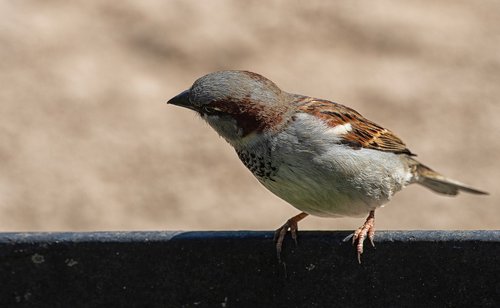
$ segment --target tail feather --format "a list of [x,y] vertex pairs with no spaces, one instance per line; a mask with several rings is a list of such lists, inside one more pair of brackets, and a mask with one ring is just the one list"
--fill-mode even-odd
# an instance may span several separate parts
[[467,185],[451,179],[449,179],[422,164],[418,163],[415,169],[415,176],[418,183],[438,193],[452,196],[456,195],[461,191],[473,194],[488,195],[489,193],[476,189]]

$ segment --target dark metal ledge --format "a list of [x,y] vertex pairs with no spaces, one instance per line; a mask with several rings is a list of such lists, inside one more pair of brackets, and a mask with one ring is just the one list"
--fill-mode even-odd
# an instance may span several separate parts
[[86,233],[0,233],[0,307],[335,307],[358,307],[362,305],[373,307],[498,307],[500,303],[500,231],[379,231],[376,236],[376,249],[371,248],[367,242],[362,264],[358,264],[353,247],[343,240],[351,232],[300,232],[298,248],[288,238],[285,242],[282,265],[277,262],[271,232],[108,232]]

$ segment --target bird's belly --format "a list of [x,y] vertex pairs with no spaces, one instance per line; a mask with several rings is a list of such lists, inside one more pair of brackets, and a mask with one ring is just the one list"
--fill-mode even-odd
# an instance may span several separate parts
[[320,184],[325,182],[318,179],[310,180],[305,180],[305,182],[303,177],[301,182],[293,181],[277,177],[272,181],[261,182],[264,186],[276,195],[289,203],[293,206],[302,211],[312,215],[324,217],[340,217],[344,216],[359,217],[364,215],[374,208],[387,202],[389,200],[378,200],[381,202],[366,202],[364,198],[351,190],[342,191],[333,187],[324,187]]
[[272,192],[298,209],[314,216],[333,217],[348,216],[357,217],[365,215],[370,211],[388,202],[394,193],[403,188],[408,183],[408,172],[404,166],[395,154],[369,150],[353,150],[340,148],[331,153],[327,153],[322,156],[307,157],[307,155],[299,157],[295,154],[292,161],[283,156],[282,163],[272,180],[261,180],[262,184]]

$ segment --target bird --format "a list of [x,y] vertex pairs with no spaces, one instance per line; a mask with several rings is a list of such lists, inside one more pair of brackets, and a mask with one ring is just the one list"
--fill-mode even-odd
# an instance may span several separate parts
[[224,70],[210,73],[197,79],[190,88],[170,99],[167,103],[193,110],[233,147],[242,162],[264,187],[299,210],[299,214],[289,219],[275,231],[274,242],[279,261],[285,236],[289,231],[293,240],[297,243],[298,222],[310,215],[325,217],[367,217],[363,225],[352,234],[352,241],[357,253],[357,258],[360,263],[365,238],[374,246],[375,226],[375,210],[390,201],[392,196],[410,184],[419,184],[439,194],[454,196],[461,192],[484,195],[488,193],[448,178],[419,162],[401,139],[391,131],[364,117],[353,109],[333,101],[289,93],[280,89],[274,82],[257,73],[240,70]]

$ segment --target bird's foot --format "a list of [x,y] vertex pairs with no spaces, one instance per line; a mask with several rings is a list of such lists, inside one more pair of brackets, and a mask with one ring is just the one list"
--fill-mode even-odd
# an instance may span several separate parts
[[371,210],[364,224],[354,232],[352,239],[353,245],[356,245],[357,254],[358,258],[358,262],[361,263],[361,255],[363,252],[363,246],[364,240],[368,237],[372,246],[375,247],[373,239],[375,234],[374,219],[374,210]]
[[276,244],[276,249],[278,261],[281,263],[281,254],[283,242],[287,232],[290,230],[291,236],[297,246],[298,222],[309,215],[303,212],[291,218],[282,226],[275,231],[274,237],[274,241]]

